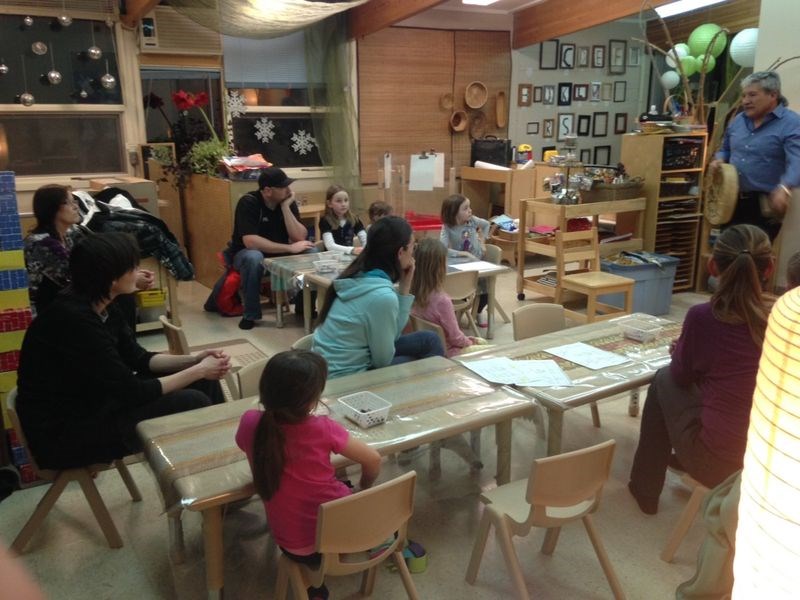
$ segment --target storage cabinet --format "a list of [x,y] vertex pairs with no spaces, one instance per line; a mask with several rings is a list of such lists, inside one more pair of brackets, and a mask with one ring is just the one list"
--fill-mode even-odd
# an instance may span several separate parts
[[673,256],[679,259],[673,291],[694,289],[697,264],[700,226],[703,210],[702,198],[703,168],[705,164],[707,147],[707,134],[703,132],[660,135],[626,134],[622,139],[621,161],[630,175],[644,177],[642,193],[648,200],[644,218],[644,250]]
[[503,186],[500,193],[502,197],[499,202],[495,203],[501,206],[504,213],[514,218],[519,217],[519,203],[521,199],[534,197],[537,193],[534,189],[535,169],[522,169],[500,170],[486,169],[471,167],[461,167],[461,184],[462,194],[470,199],[473,212],[477,215],[491,217],[492,211],[489,184],[499,184]]

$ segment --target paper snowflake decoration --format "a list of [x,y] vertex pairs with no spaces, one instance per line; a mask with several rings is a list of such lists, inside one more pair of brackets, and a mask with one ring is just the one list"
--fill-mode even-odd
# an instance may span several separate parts
[[237,91],[233,90],[228,92],[228,95],[226,101],[228,113],[229,113],[231,117],[241,117],[245,112],[245,101],[243,95]]
[[256,131],[255,135],[258,140],[264,143],[269,143],[276,135],[275,129],[276,123],[267,117],[261,117],[256,121],[255,126]]
[[317,144],[316,139],[304,130],[300,130],[291,136],[292,148],[297,154],[304,155],[310,152]]

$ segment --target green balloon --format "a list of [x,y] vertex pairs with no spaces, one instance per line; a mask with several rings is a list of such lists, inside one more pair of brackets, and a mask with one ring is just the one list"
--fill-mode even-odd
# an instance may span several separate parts
[[685,76],[688,77],[692,76],[693,74],[697,72],[697,68],[698,66],[696,60],[693,56],[687,56],[680,59],[681,67]]
[[[713,55],[707,55],[707,59],[705,55],[701,55],[696,57],[697,63],[697,68],[698,72],[702,72],[709,73],[714,69],[716,64],[716,60]],[[702,67],[705,60],[705,68]]]
[[714,37],[722,28],[715,24],[704,24],[696,28],[689,36],[688,43],[692,56],[698,56],[709,53],[716,58],[723,52],[727,44],[727,36],[724,32],[719,35],[711,47],[711,42]]

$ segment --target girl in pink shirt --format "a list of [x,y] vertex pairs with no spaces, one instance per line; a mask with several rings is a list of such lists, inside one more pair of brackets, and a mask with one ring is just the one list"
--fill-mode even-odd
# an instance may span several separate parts
[[[319,355],[309,351],[295,350],[277,353],[266,364],[259,383],[260,400],[264,411],[250,410],[242,415],[236,435],[237,445],[246,453],[252,470],[255,489],[263,501],[272,533],[277,543],[289,558],[316,568],[322,556],[315,551],[317,514],[320,504],[351,494],[349,487],[337,479],[329,455],[334,452],[362,465],[360,489],[370,488],[380,470],[381,456],[361,441],[352,438],[343,426],[326,416],[313,415],[327,380],[327,362]],[[309,598],[328,598],[328,592],[324,585],[320,588],[308,588]]]

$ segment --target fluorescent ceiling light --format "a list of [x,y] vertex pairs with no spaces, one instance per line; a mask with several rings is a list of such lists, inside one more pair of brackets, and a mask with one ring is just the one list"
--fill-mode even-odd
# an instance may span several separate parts
[[462,0],[462,4],[469,5],[488,6],[500,0]]
[[675,15],[696,10],[722,2],[727,0],[681,0],[654,8],[658,15],[662,18],[666,18]]

